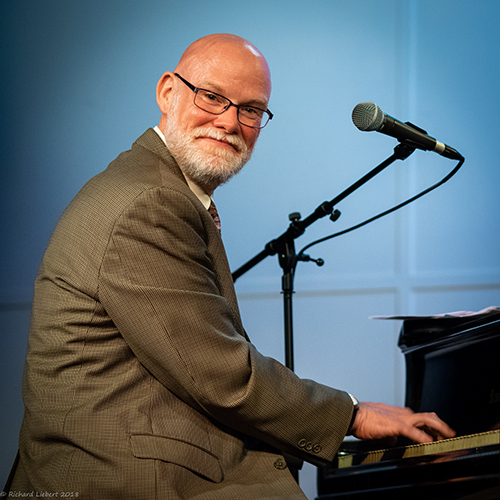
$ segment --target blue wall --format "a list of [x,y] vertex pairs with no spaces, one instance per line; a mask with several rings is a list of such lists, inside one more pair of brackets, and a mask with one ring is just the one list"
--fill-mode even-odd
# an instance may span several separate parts
[[[404,362],[396,346],[399,324],[368,320],[371,315],[401,313],[423,314],[500,305],[499,218],[498,188],[500,179],[497,157],[500,75],[500,4],[494,0],[353,0],[269,1],[172,2],[156,0],[128,0],[46,1],[19,0],[3,2],[0,8],[1,58],[1,251],[0,282],[1,429],[0,482],[5,478],[14,455],[22,413],[20,388],[33,282],[48,239],[64,207],[88,178],[100,171],[160,117],[155,102],[155,84],[164,71],[173,69],[185,46],[201,36],[215,32],[233,32],[252,40],[266,55],[274,76],[270,108],[276,116],[260,137],[254,158],[239,176],[215,193],[231,267],[236,268],[261,251],[265,243],[287,229],[289,212],[311,213],[318,204],[335,196],[392,153],[395,140],[375,133],[361,133],[353,125],[349,114],[359,101],[374,100],[385,112],[417,124],[460,151],[467,160],[462,170],[446,185],[404,210],[348,235],[330,241],[308,251],[312,256],[325,258],[326,265],[300,264],[296,277],[295,320],[296,372],[350,391],[362,398],[397,404],[404,402]],[[443,177],[455,164],[431,153],[416,152],[411,158],[393,166],[339,205],[342,215],[335,225],[325,218],[313,226],[297,242],[298,249],[314,239],[341,230],[383,210]],[[248,331],[259,349],[283,360],[280,273],[275,257],[268,258],[236,282]],[[306,467],[301,480],[310,498],[314,496],[314,469]]]

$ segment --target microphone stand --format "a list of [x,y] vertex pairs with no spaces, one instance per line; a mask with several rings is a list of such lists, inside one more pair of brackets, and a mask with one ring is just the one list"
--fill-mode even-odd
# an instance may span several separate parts
[[308,227],[319,219],[329,214],[331,219],[334,223],[342,214],[334,207],[341,201],[397,160],[406,160],[416,149],[409,143],[402,142],[394,148],[394,152],[391,156],[329,202],[324,202],[316,208],[312,214],[302,220],[299,213],[289,214],[290,224],[287,230],[277,238],[267,243],[263,251],[258,254],[242,266],[232,273],[233,282],[268,256],[278,254],[279,265],[283,269],[282,284],[282,291],[284,302],[285,355],[285,364],[289,369],[294,370],[293,338],[293,324],[292,305],[294,274],[298,261],[314,261],[319,267],[325,263],[322,259],[313,259],[307,255],[296,255],[294,240],[302,235]]

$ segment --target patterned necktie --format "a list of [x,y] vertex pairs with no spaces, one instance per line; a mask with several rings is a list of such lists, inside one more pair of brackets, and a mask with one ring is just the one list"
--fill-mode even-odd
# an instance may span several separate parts
[[208,210],[209,213],[212,217],[216,226],[219,230],[220,232],[221,228],[221,222],[215,205],[212,199],[210,206]]

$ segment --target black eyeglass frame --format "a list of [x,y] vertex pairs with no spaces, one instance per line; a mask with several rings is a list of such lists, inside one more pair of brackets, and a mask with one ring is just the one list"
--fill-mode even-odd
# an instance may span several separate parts
[[[253,106],[241,104],[241,105],[234,104],[231,100],[224,96],[215,92],[211,91],[207,89],[196,87],[185,79],[178,73],[173,74],[180,79],[187,87],[195,93],[193,103],[200,109],[208,113],[215,115],[220,115],[224,113],[228,109],[232,106],[237,108],[237,116],[239,123],[245,126],[256,129],[263,129],[269,122],[274,116],[272,112],[268,109],[264,109]],[[204,91],[219,97],[223,99],[228,102],[228,103],[220,113],[216,113],[208,110],[199,106],[196,102],[196,98],[199,91]],[[260,126],[254,126],[241,122],[240,117],[240,107],[245,107],[255,109],[267,114],[268,117],[264,124]]]

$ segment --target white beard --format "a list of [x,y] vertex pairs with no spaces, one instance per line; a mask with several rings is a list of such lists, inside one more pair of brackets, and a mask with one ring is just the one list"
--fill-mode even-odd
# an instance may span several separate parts
[[[212,191],[218,186],[225,183],[240,171],[250,158],[254,148],[248,148],[244,141],[237,136],[227,134],[220,130],[213,127],[198,127],[189,132],[181,132],[178,126],[178,116],[176,103],[174,102],[173,110],[167,116],[164,133],[167,145],[172,155],[176,160],[184,174],[192,181]],[[235,146],[236,150],[232,151],[225,147],[205,147],[196,143],[196,139],[201,136],[226,141]]]

